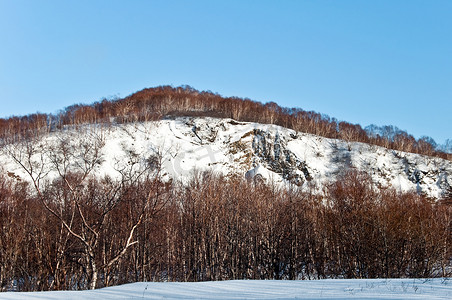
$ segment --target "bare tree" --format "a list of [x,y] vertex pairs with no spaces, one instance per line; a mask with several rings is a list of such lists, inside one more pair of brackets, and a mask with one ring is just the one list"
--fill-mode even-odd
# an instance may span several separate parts
[[[8,145],[5,150],[9,155],[28,175],[40,202],[60,223],[69,236],[76,239],[81,245],[83,252],[79,261],[88,276],[88,287],[93,290],[97,284],[99,271],[110,267],[122,257],[130,247],[138,242],[133,238],[136,229],[142,221],[145,212],[155,207],[151,200],[155,197],[151,189],[138,209],[139,213],[130,225],[128,234],[121,243],[122,244],[109,258],[101,257],[102,253],[98,251],[102,231],[108,216],[117,206],[121,201],[121,190],[130,178],[123,178],[119,182],[107,178],[101,181],[96,180],[91,174],[102,162],[101,150],[104,143],[101,135],[94,133],[82,136],[76,133],[58,135],[56,140],[48,140],[48,142],[27,140],[22,143]],[[53,198],[47,191],[55,184],[60,186],[65,192]],[[96,192],[101,186],[108,187],[100,193]],[[58,252],[64,252],[63,247]],[[50,174],[54,179],[49,179]],[[139,177],[134,177],[135,182]],[[64,245],[64,240],[59,242]],[[145,174],[144,170],[140,175]]]

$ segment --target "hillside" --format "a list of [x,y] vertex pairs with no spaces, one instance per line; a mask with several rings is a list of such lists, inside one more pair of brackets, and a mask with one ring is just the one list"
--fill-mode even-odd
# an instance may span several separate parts
[[[335,181],[338,175],[349,169],[354,169],[368,173],[378,187],[392,187],[401,192],[413,191],[438,200],[446,195],[451,188],[452,182],[452,161],[393,150],[370,144],[332,139],[299,132],[279,126],[204,117],[180,117],[165,120],[119,124],[106,128],[101,126],[85,125],[76,130],[69,126],[63,130],[53,132],[36,140],[36,149],[40,149],[32,158],[35,165],[43,165],[45,170],[37,169],[44,175],[41,180],[51,179],[57,176],[57,170],[52,166],[51,157],[42,156],[40,152],[48,153],[66,143],[77,153],[83,153],[83,147],[97,145],[99,153],[96,163],[93,167],[92,174],[118,178],[124,170],[139,170],[151,160],[161,161],[161,176],[163,180],[181,180],[187,183],[194,171],[210,171],[227,176],[237,176],[247,178],[260,178],[269,183],[276,182],[286,186],[293,185],[321,191],[324,186]],[[19,179],[30,180],[29,176],[21,166],[8,155],[21,150],[13,144],[6,147],[11,153],[5,152],[0,157],[3,172]],[[67,168],[80,171],[80,161],[75,159],[68,162]]]
[[424,140],[416,140],[404,132],[384,136],[367,134],[361,127],[299,110],[285,110],[274,104],[262,104],[243,99],[225,99],[211,93],[202,93],[186,88],[158,88],[141,91],[127,98],[68,108],[57,115],[38,115],[0,120],[0,232],[0,291],[16,290],[21,291],[92,289],[139,281],[218,281],[240,279],[414,278],[450,277],[452,273],[452,206],[452,164],[450,154],[436,150]]

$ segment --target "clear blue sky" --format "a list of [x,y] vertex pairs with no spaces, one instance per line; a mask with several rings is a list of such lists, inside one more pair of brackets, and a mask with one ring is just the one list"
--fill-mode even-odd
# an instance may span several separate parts
[[136,1],[96,1],[0,0],[0,117],[38,112],[52,113],[72,104],[93,102],[105,97],[118,96],[123,97],[146,87],[188,84],[199,90],[210,90],[225,96],[240,96],[263,102],[273,101],[283,106],[301,108],[327,114],[338,119],[361,124],[394,125],[418,137],[426,134],[441,143],[452,136],[452,0],[326,1],[231,1]]

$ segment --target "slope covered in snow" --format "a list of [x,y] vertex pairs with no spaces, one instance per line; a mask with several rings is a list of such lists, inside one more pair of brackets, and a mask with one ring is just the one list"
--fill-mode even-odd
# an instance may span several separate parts
[[46,299],[172,299],[452,299],[452,281],[445,279],[358,279],[352,280],[327,280],[305,281],[237,281],[183,283],[167,282],[163,283],[149,282],[136,283],[90,291],[69,291],[16,293],[12,292],[0,293],[0,299],[27,299],[31,300]]
[[[440,198],[452,185],[452,162],[437,158],[391,150],[373,145],[325,138],[288,129],[279,126],[254,123],[238,122],[231,119],[199,118],[184,117],[151,122],[120,124],[104,127],[100,125],[85,125],[77,129],[67,128],[61,131],[53,132],[35,142],[33,146],[35,150],[27,163],[34,166],[33,174],[43,180],[55,178],[58,171],[53,167],[56,157],[50,153],[66,153],[61,149],[68,147],[78,154],[69,156],[64,166],[78,170],[88,170],[95,175],[116,177],[139,172],[144,165],[161,165],[160,175],[165,180],[178,180],[187,181],[195,170],[210,170],[226,176],[242,176],[277,182],[284,185],[291,184],[307,188],[320,187],[331,181],[348,168],[355,168],[369,173],[375,183],[382,187],[391,186],[400,191],[417,191],[433,198]],[[5,147],[0,157],[3,172],[17,179],[28,180],[29,176],[11,155],[24,159],[27,146],[18,144]],[[91,152],[98,152],[98,157],[93,166],[87,166],[84,157]]]

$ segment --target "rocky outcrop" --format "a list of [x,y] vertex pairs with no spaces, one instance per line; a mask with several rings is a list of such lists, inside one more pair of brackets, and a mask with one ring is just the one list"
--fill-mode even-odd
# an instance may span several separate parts
[[[107,128],[87,125],[83,128],[73,129],[67,128],[63,131],[50,134],[35,142],[40,144],[31,160],[35,170],[40,170],[40,165],[44,166],[45,172],[42,180],[50,179],[57,170],[52,170],[52,161],[59,161],[55,151],[67,140],[80,162],[73,167],[83,166],[84,159],[81,155],[94,145],[90,138],[97,142],[101,137],[102,143],[96,143],[97,158],[91,173],[96,176],[123,176],[126,169],[129,177],[143,168],[140,164],[157,169],[163,180],[179,180],[183,182],[190,180],[194,170],[208,170],[228,176],[244,176],[268,182],[274,181],[279,184],[322,189],[323,185],[335,180],[343,171],[351,168],[367,172],[378,186],[392,187],[401,191],[415,191],[437,199],[443,198],[452,188],[452,162],[443,159],[396,151],[372,145],[325,138],[295,131],[275,125],[239,122],[230,119],[198,118],[185,117],[144,123],[120,124]],[[26,180],[29,176],[13,158],[5,151],[0,151],[0,171],[14,179]],[[19,145],[13,149],[21,149]]]

